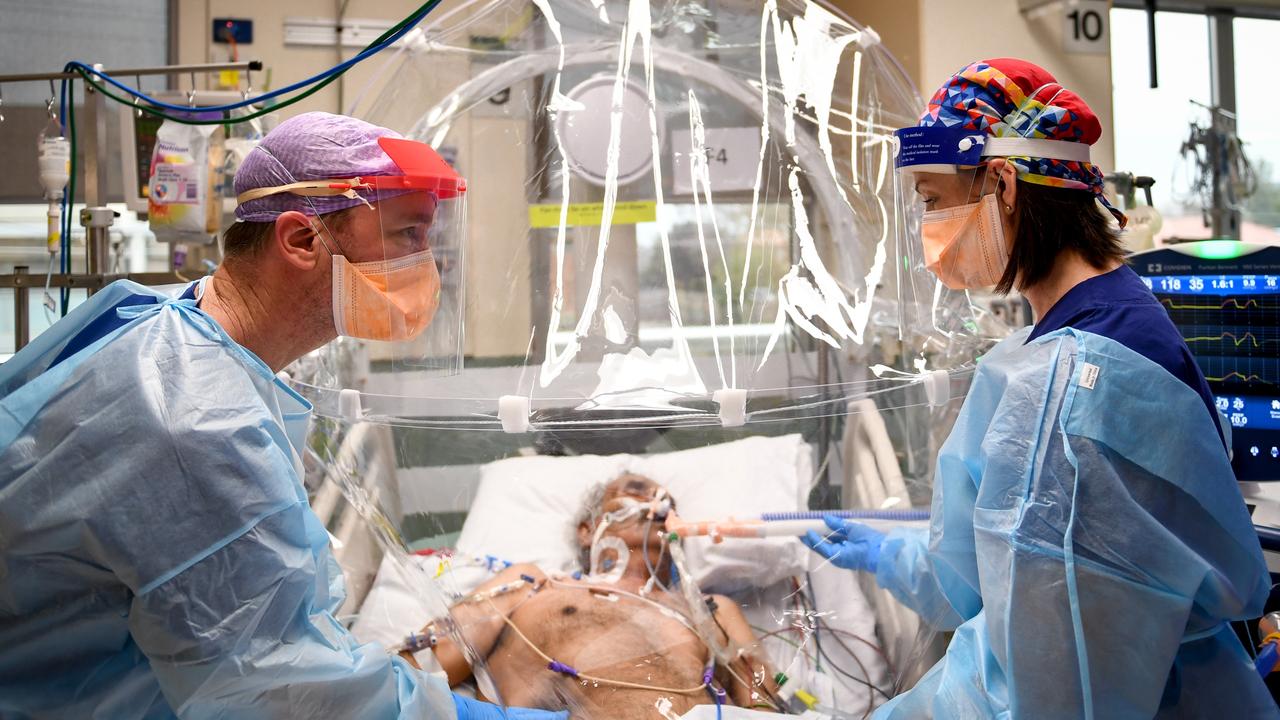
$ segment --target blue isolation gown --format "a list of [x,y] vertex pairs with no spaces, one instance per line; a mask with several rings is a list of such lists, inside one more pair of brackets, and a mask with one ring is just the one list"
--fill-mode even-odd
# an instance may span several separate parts
[[332,615],[343,599],[342,575],[330,552],[327,532],[309,507],[300,476],[300,459],[311,406],[274,377],[268,367],[233,340],[189,298],[174,300],[131,282],[119,282],[104,288],[0,368],[0,717],[155,718],[175,717],[455,718],[448,687],[374,645],[359,645]]
[[1268,572],[1215,422],[1199,392],[1152,360],[1103,335],[1065,327],[1028,342],[1029,328],[1007,338],[982,359],[953,431],[938,455],[930,530],[895,529],[885,540],[876,575],[879,584],[937,628],[955,632],[944,657],[914,688],[879,708],[875,718],[1217,718],[1276,717],[1280,714],[1227,621],[1259,616],[1269,591]]
[[[1164,306],[1158,301],[1140,277],[1126,264],[1111,271],[1088,279],[1069,290],[1035,325],[1027,338],[1028,342],[1064,327],[1090,332],[1116,341],[1159,365],[1199,394],[1211,419],[1217,424],[1219,416],[1212,393],[1195,359]],[[1224,441],[1225,437],[1221,425],[1215,425]]]

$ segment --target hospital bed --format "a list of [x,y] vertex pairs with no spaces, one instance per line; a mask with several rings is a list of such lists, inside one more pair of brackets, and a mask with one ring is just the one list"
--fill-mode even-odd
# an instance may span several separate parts
[[[571,538],[573,518],[587,489],[627,471],[643,474],[668,487],[686,518],[748,517],[765,512],[805,510],[816,479],[813,434],[794,433],[769,436],[735,434],[670,430],[653,434],[650,445],[661,452],[549,456],[540,454],[527,437],[488,433],[471,434],[470,445],[483,444],[485,452],[448,450],[450,432],[440,447],[411,449],[394,426],[358,422],[342,438],[337,461],[323,464],[359,476],[365,500],[390,515],[411,550],[419,578],[408,578],[396,559],[384,556],[371,531],[334,481],[321,483],[312,503],[334,536],[336,553],[348,580],[348,599],[340,613],[360,640],[390,647],[431,619],[419,590],[422,577],[434,577],[454,598],[468,593],[508,562],[534,562],[545,571],[573,570],[576,563]],[[766,647],[773,665],[820,707],[837,708],[857,718],[915,679],[911,668],[920,663],[917,620],[866,577],[831,566],[793,538],[713,541],[695,537],[684,541],[689,564],[702,592],[725,594],[737,601]],[[846,424],[842,451],[852,457],[843,494],[861,504],[908,497],[882,420],[871,406],[849,409],[860,421]],[[564,451],[573,441],[540,444],[543,450]],[[447,573],[440,571],[441,550],[454,554]]]

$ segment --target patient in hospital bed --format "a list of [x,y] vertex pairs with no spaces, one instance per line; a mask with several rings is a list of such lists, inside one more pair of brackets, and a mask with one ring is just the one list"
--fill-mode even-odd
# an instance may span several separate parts
[[[731,599],[715,595],[699,596],[709,613],[692,612],[680,590],[671,554],[660,536],[663,500],[675,503],[660,485],[645,477],[629,473],[593,489],[585,499],[573,541],[579,550],[582,572],[571,576],[548,576],[532,564],[510,566],[452,607],[452,617],[477,655],[484,660],[503,703],[514,706],[571,710],[574,717],[611,718],[675,718],[697,705],[712,703],[720,689],[722,702],[748,708],[771,709],[777,707],[773,675],[743,613]],[[454,686],[467,680],[473,671],[461,648],[450,639],[440,639],[434,653]],[[716,636],[727,662],[715,662],[712,651],[693,629],[700,626]]]

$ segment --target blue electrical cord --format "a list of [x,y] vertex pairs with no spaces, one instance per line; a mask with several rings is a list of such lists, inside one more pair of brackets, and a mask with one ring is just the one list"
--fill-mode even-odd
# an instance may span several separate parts
[[[393,44],[415,27],[439,4],[439,0],[425,3],[400,23],[400,28],[377,44],[367,47],[355,56],[312,77],[255,97],[222,106],[201,107],[202,112],[225,112],[273,99],[317,83],[328,81],[345,72],[351,67]],[[108,74],[79,61],[70,61],[64,67],[64,72],[78,71],[82,76],[93,75],[134,97],[159,108],[180,112],[189,112],[191,108],[164,103],[120,82]],[[74,176],[62,198],[60,225],[62,232],[59,244],[61,273],[67,274],[71,272],[70,247],[72,220],[69,212],[74,206]],[[68,137],[67,111],[68,107],[68,92],[72,89],[69,78],[62,78],[59,120],[63,136]],[[70,287],[60,287],[61,315],[65,316],[69,306]],[[74,123],[70,128],[72,143],[72,166],[74,172],[75,160]]]
[[[221,112],[242,108],[296,91],[345,71],[356,64],[393,44],[415,27],[434,8],[425,6],[409,16],[402,28],[379,44],[365,49],[352,58],[309,78],[261,95],[234,103],[220,106],[200,107],[201,112]],[[106,73],[95,69],[79,61],[71,61],[64,67],[64,73],[76,70],[92,74],[123,91],[158,108],[178,112],[189,112],[191,107],[170,104],[154,99],[137,89],[127,86]]]

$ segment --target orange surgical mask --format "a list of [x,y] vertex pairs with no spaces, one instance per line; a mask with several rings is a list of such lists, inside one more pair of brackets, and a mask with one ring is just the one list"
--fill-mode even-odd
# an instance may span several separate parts
[[392,260],[352,264],[342,255],[333,255],[333,314],[336,330],[340,335],[364,339],[386,341],[410,340],[421,334],[431,321],[438,306],[441,281],[432,253],[429,249]]
[[926,265],[947,287],[955,290],[984,288],[997,284],[1005,272],[1011,255],[1011,248],[1006,240],[996,195],[984,195],[978,202],[942,210],[924,212],[922,227],[922,236]]

